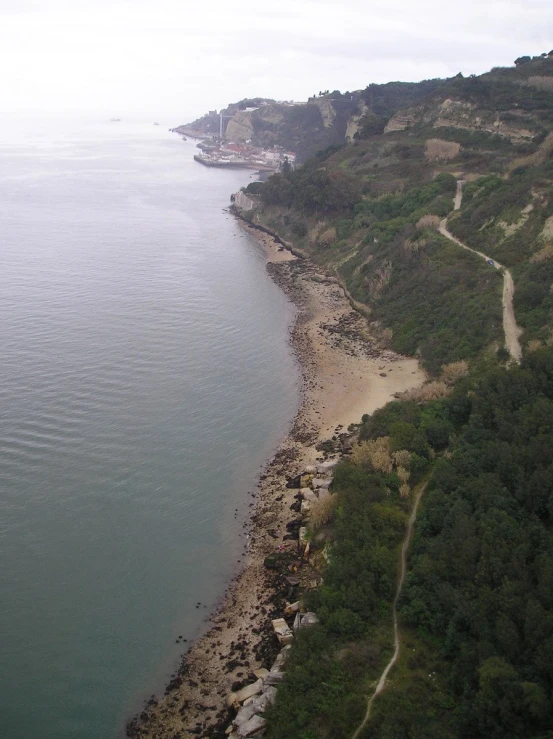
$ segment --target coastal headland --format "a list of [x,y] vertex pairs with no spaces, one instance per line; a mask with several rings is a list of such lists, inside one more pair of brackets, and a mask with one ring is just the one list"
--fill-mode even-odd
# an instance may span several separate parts
[[[366,319],[353,310],[340,284],[308,260],[297,258],[271,235],[244,225],[244,229],[264,248],[269,273],[297,307],[297,317],[291,332],[291,342],[302,370],[302,388],[300,406],[289,430],[260,477],[247,530],[248,545],[243,566],[229,586],[217,610],[206,625],[204,635],[191,646],[160,698],[151,697],[139,715],[128,724],[127,736],[160,739],[180,737],[222,737],[234,714],[227,704],[227,695],[256,679],[253,671],[270,666],[279,650],[279,645],[271,627],[271,620],[282,617],[293,587],[281,574],[264,566],[265,557],[279,551],[293,560],[298,556],[298,516],[295,490],[286,486],[288,480],[301,473],[306,466],[323,460],[331,446],[337,456],[348,452],[352,433],[348,428],[401,393],[421,385],[426,378],[416,359],[406,358],[379,347],[369,333]],[[306,561],[299,566],[298,576],[304,586],[315,587],[320,581],[320,574]]]

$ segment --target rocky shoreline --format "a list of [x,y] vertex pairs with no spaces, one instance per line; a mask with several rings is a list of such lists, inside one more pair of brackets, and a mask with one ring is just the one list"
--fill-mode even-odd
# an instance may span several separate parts
[[[247,527],[248,543],[245,566],[230,583],[219,608],[210,620],[207,631],[190,649],[160,698],[152,697],[127,727],[127,737],[148,739],[221,738],[235,715],[229,695],[252,683],[272,667],[281,648],[270,622],[283,617],[299,591],[319,585],[322,573],[299,551],[299,532],[303,518],[297,486],[291,480],[312,465],[348,452],[353,432],[347,430],[349,423],[359,423],[362,413],[370,413],[401,392],[421,384],[425,378],[416,361],[381,350],[368,334],[366,320],[351,309],[347,297],[333,278],[323,274],[309,260],[297,259],[267,234],[258,231],[251,234],[265,247],[271,277],[297,306],[298,314],[291,332],[291,342],[302,369],[302,391],[300,407],[288,434],[260,477],[253,514]],[[278,552],[279,567],[265,567],[266,558]]]

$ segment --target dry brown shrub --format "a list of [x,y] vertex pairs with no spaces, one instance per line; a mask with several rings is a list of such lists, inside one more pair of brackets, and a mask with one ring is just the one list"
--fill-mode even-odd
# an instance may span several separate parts
[[421,403],[444,398],[449,394],[450,388],[442,381],[433,381],[425,384],[418,388],[415,388],[400,395],[401,399],[410,400],[416,402]]
[[535,263],[549,260],[553,259],[553,241],[547,243],[538,251],[531,256],[530,261]]
[[311,502],[311,505],[309,513],[309,526],[312,531],[315,531],[329,524],[332,519],[334,511],[336,507],[338,496],[334,494],[330,494],[325,497]]
[[381,437],[375,440],[364,441],[354,447],[351,456],[352,461],[359,466],[364,467],[369,467],[379,472],[388,473],[392,471],[393,465],[389,448],[389,437]]
[[518,157],[511,162],[508,168],[509,173],[518,167],[539,166],[545,162],[553,152],[553,132],[550,132],[534,153],[525,157]]
[[399,491],[402,498],[404,498],[408,497],[410,493],[410,486],[404,483],[400,486]]
[[537,89],[545,91],[553,92],[553,76],[530,76],[527,81],[529,85]]
[[406,469],[405,468],[401,466],[397,468],[396,472],[399,479],[402,484],[406,484],[408,481],[410,477],[410,472]]
[[324,246],[328,246],[337,240],[337,233],[335,227],[329,227],[320,234],[318,238],[318,244]]
[[438,230],[440,225],[440,218],[437,216],[428,214],[421,217],[416,224],[416,228],[419,230],[430,228],[428,229]]
[[403,449],[404,450],[399,450],[393,453],[392,456],[394,463],[398,468],[402,467],[408,469],[410,465],[412,456],[410,452]]
[[527,350],[528,352],[532,352],[540,349],[543,345],[541,341],[536,339],[528,342],[527,346]]
[[448,385],[452,385],[460,379],[468,374],[469,366],[465,360],[460,360],[460,361],[447,364],[442,366],[441,376],[441,380]]
[[546,220],[543,228],[540,234],[541,239],[545,242],[553,241],[553,216],[549,216]]
[[452,159],[458,156],[461,148],[460,144],[456,142],[448,141],[436,138],[426,140],[425,151],[425,156],[429,161],[446,160]]
[[420,238],[412,242],[409,238],[404,243],[404,250],[409,254],[413,253],[417,253],[418,251],[426,246],[428,242],[426,238]]
[[318,241],[320,233],[324,231],[327,227],[327,223],[324,221],[318,221],[309,231],[308,235],[308,239],[311,244],[315,245]]
[[392,272],[392,265],[391,261],[385,261],[379,269],[375,271],[372,278],[368,282],[368,288],[370,296],[374,299],[377,299],[382,291],[388,284],[390,280]]
[[393,331],[389,328],[384,328],[379,337],[379,343],[384,347],[389,347],[391,344],[393,336]]

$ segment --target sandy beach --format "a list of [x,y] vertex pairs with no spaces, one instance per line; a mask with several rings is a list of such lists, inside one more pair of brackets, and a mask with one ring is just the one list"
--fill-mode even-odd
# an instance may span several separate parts
[[[281,546],[295,556],[297,545],[293,523],[299,518],[293,507],[296,490],[286,488],[286,481],[323,456],[315,447],[321,442],[333,438],[338,443],[350,424],[359,423],[363,414],[370,414],[400,393],[420,385],[426,378],[417,361],[380,349],[369,334],[366,319],[352,309],[339,284],[307,260],[298,259],[280,245],[269,235],[243,226],[265,250],[269,274],[296,305],[299,313],[290,338],[302,369],[302,395],[300,407],[289,432],[261,476],[249,529],[249,544],[243,568],[230,584],[217,612],[210,619],[206,632],[189,650],[162,697],[150,700],[142,712],[128,725],[128,736],[152,739],[172,739],[188,737],[224,737],[226,728],[233,716],[225,704],[228,693],[255,679],[254,670],[270,665],[279,648],[271,629],[271,619],[282,617],[289,590],[280,577],[263,566],[264,558]],[[308,572],[309,582],[316,585],[318,572]]]

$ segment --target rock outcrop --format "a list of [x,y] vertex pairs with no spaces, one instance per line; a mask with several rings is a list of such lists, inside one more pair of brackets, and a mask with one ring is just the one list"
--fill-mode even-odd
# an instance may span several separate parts
[[472,131],[480,131],[491,134],[498,134],[516,143],[531,140],[540,129],[538,121],[531,115],[516,109],[501,112],[489,110],[478,106],[470,101],[448,98],[435,102],[399,111],[390,118],[383,133],[391,133],[405,130],[416,125],[430,125],[434,128],[455,128]]

